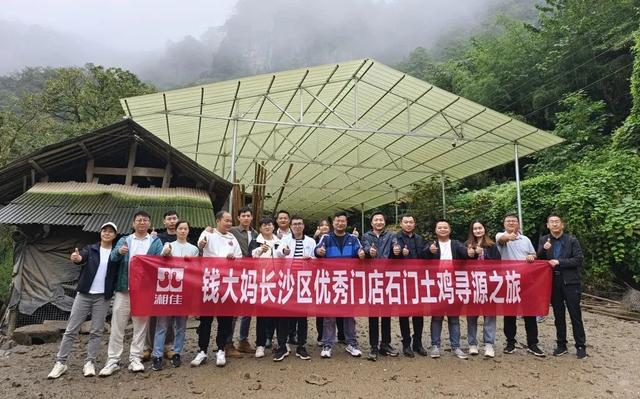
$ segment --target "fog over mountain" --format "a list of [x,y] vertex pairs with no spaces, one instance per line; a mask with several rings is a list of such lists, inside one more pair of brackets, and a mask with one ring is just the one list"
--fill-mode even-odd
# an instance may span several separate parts
[[[364,0],[333,0],[311,1],[289,0],[238,0],[223,24],[217,24],[226,9],[216,2],[198,2],[198,7],[188,8],[189,0],[184,4],[201,26],[210,14],[212,24],[201,32],[188,34],[194,27],[183,27],[185,34],[179,39],[166,39],[166,22],[154,25],[148,20],[144,26],[126,25],[127,35],[131,40],[86,34],[75,30],[73,24],[60,29],[31,24],[28,14],[17,20],[4,19],[0,10],[0,74],[7,74],[28,66],[55,66],[82,65],[87,62],[130,69],[144,79],[163,89],[305,66],[369,57],[391,64],[405,58],[414,48],[440,49],[479,31],[497,13],[526,17],[535,15],[534,0],[390,0],[386,1]],[[188,15],[181,15],[176,22],[189,23]],[[144,33],[145,39],[137,43],[135,37]],[[105,7],[101,12],[109,14],[113,8]],[[179,32],[179,26],[172,26],[172,32]],[[148,29],[158,29],[157,36]],[[95,21],[96,27],[100,28],[100,21]],[[165,21],[171,17],[163,15]]]

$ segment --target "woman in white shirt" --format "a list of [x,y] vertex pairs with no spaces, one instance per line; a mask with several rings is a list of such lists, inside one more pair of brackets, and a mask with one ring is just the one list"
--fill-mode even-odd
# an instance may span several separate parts
[[[162,358],[167,329],[173,324],[174,332],[174,337],[172,352],[174,353],[170,360],[173,367],[179,367],[181,364],[181,354],[185,339],[187,316],[159,316],[157,320],[152,357],[152,370],[157,371],[162,370],[163,362]],[[162,256],[189,257],[197,257],[199,254],[199,249],[194,245],[187,242],[190,226],[188,222],[184,220],[179,220],[176,224],[176,241],[172,242],[166,242],[163,248]]]

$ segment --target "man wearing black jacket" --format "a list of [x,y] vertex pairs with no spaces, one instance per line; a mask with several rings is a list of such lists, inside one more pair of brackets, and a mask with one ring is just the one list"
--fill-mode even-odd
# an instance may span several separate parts
[[[401,230],[393,237],[390,258],[401,259],[424,259],[426,256],[425,247],[425,243],[422,237],[414,232],[416,225],[416,221],[414,215],[404,215],[401,220]],[[414,351],[423,356],[429,355],[422,344],[422,335],[424,323],[424,316],[412,316],[412,322],[414,334],[411,337],[408,317],[400,317],[399,321],[402,338],[403,350],[403,354],[408,357],[414,357]]]
[[[450,223],[446,220],[440,220],[436,222],[435,232],[438,239],[430,245],[426,258],[443,260],[464,259],[468,259],[467,249],[464,244],[457,240],[450,239],[451,230]],[[461,359],[467,359],[467,355],[460,349],[460,331],[459,316],[447,316],[448,327],[452,354]],[[441,354],[441,335],[444,316],[432,316],[430,328],[431,330],[431,351],[430,356],[433,358],[439,358]]]
[[[379,211],[375,211],[371,217],[371,225],[372,229],[363,235],[362,240],[366,257],[376,259],[386,259],[390,256],[393,234],[385,230],[386,224],[385,215]],[[385,356],[398,356],[398,351],[391,346],[391,317],[369,317],[369,330],[370,352],[368,356],[369,360],[376,361],[379,354]],[[379,325],[381,325],[382,335],[382,341],[379,340]]]
[[116,285],[119,262],[109,260],[113,242],[116,238],[117,226],[110,221],[101,226],[100,235],[101,242],[86,246],[80,251],[77,247],[70,257],[71,262],[82,266],[78,280],[77,293],[75,297],[65,333],[61,342],[54,366],[47,378],[52,379],[58,378],[67,371],[66,363],[80,328],[90,313],[91,315],[91,328],[89,340],[87,344],[87,356],[83,371],[85,377],[95,376],[95,364],[99,349],[110,299],[113,295]]
[[547,227],[551,233],[541,237],[539,241],[537,256],[540,259],[548,260],[549,265],[553,268],[553,280],[551,301],[554,313],[557,341],[557,346],[553,353],[554,356],[560,356],[568,353],[567,346],[565,308],[568,310],[572,325],[577,357],[581,359],[586,357],[586,337],[580,309],[581,289],[580,269],[583,262],[583,254],[578,240],[573,236],[564,233],[564,223],[558,215],[552,214],[547,217]]

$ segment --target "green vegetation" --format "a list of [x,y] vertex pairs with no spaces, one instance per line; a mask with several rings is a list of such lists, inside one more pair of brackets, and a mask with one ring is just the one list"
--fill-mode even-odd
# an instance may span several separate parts
[[[434,60],[424,49],[416,49],[400,66],[405,71],[454,92],[553,132],[567,141],[525,160],[522,188],[524,232],[534,239],[545,230],[545,218],[551,212],[557,212],[566,219],[568,229],[580,239],[585,250],[587,283],[594,289],[608,289],[615,277],[632,285],[640,283],[640,176],[637,171],[640,165],[640,35],[637,30],[640,10],[637,2],[624,0],[599,2],[571,0],[548,0],[539,9],[538,23],[534,25],[499,17],[496,22],[501,29],[475,38],[458,46],[462,50],[447,59]],[[494,233],[501,229],[501,219],[504,214],[515,210],[516,198],[512,164],[448,185],[448,212],[458,236],[465,237],[470,220],[480,218],[486,221]],[[432,231],[432,221],[442,216],[440,182],[433,181],[416,187],[410,199],[410,207],[417,215],[425,215],[421,231]]]

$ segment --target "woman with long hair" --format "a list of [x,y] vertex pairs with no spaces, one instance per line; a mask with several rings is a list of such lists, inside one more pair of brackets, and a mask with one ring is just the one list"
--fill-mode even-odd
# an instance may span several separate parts
[[[479,220],[475,220],[470,225],[466,243],[467,249],[467,254],[469,258],[480,260],[491,259],[501,259],[500,253],[497,246],[491,238],[483,222]],[[496,328],[496,316],[483,316],[484,320],[483,334],[483,338],[485,345],[484,356],[492,358],[496,355],[494,347]],[[467,321],[469,352],[470,355],[479,355],[477,337],[477,325],[479,316],[467,316]]]

